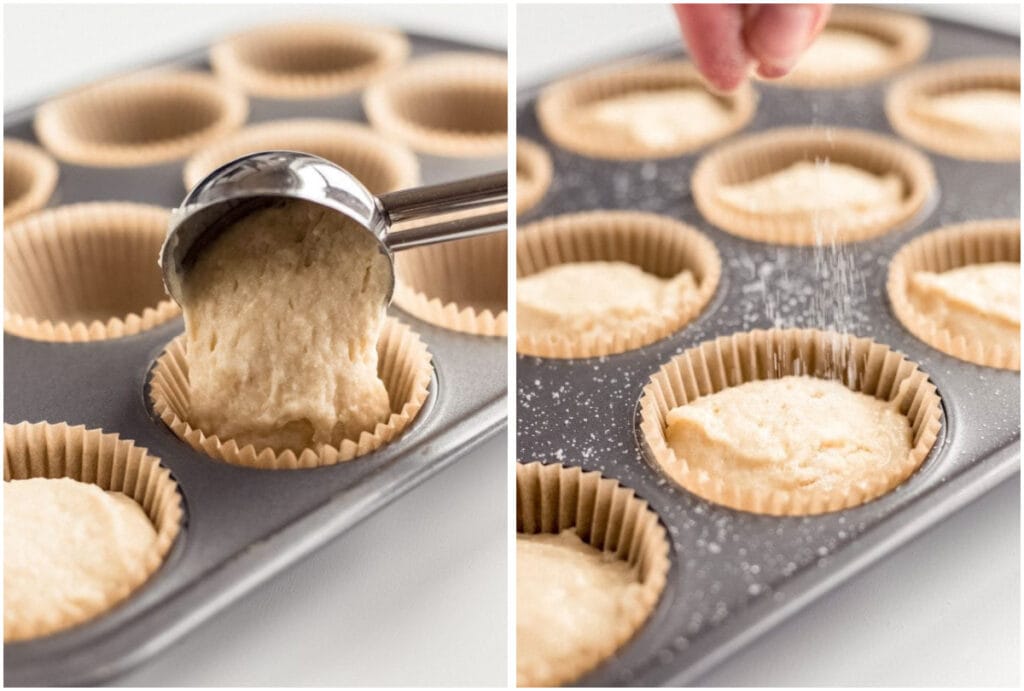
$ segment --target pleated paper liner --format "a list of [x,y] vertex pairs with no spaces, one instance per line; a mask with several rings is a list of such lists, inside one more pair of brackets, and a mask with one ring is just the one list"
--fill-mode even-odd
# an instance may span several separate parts
[[157,260],[166,232],[170,212],[160,207],[133,203],[92,202],[47,209],[11,225],[4,233],[4,292],[5,308],[4,331],[34,340],[76,342],[109,339],[135,334],[177,317],[180,309],[165,293]]
[[956,334],[937,325],[913,305],[908,296],[908,285],[914,273],[920,271],[942,272],[972,264],[996,262],[1020,262],[1020,219],[977,221],[946,227],[918,237],[906,244],[893,258],[890,264],[887,290],[892,308],[897,318],[912,334],[929,345],[951,356],[979,365],[1020,371],[1020,343],[1002,343],[987,341],[966,330]]
[[327,444],[319,449],[307,448],[297,455],[293,450],[278,452],[269,447],[256,449],[251,445],[240,446],[234,439],[221,439],[215,435],[208,435],[190,424],[190,388],[184,335],[180,335],[170,342],[156,361],[151,372],[149,398],[154,411],[173,433],[197,451],[227,463],[255,468],[276,470],[321,467],[348,461],[372,452],[398,437],[417,416],[428,397],[432,371],[431,356],[421,338],[406,325],[388,317],[378,342],[378,372],[389,394],[392,412],[388,419],[377,424],[373,432],[364,431],[357,439],[345,439],[338,448]]
[[[908,222],[921,212],[934,194],[936,184],[933,168],[925,155],[894,139],[862,130],[825,127],[795,127],[769,130],[731,141],[714,149],[701,159],[692,175],[691,186],[695,203],[706,220],[729,233],[752,240],[785,245],[812,245],[822,242],[854,242],[880,236]],[[800,161],[812,162],[825,161],[850,165],[876,175],[897,174],[903,182],[903,197],[900,204],[871,213],[846,214],[844,218],[827,212],[758,213],[735,208],[719,199],[718,190],[723,186],[743,184],[782,170]]]
[[4,163],[3,220],[8,224],[44,207],[53,195],[58,179],[58,167],[55,161],[40,148],[23,141],[4,138]]
[[[641,413],[641,436],[650,458],[670,479],[697,496],[732,509],[770,515],[814,515],[857,506],[885,494],[910,477],[924,461],[936,441],[941,423],[941,401],[936,389],[924,372],[900,353],[870,339],[810,329],[791,329],[745,332],[706,341],[679,354],[663,365],[644,388],[639,405]],[[667,412],[699,398],[750,381],[778,379],[790,375],[804,375],[838,381],[851,390],[885,401],[895,401],[911,425],[913,450],[897,462],[886,472],[829,492],[808,488],[768,491],[728,484],[722,479],[691,471],[684,459],[678,458],[665,439]]]
[[550,217],[520,228],[517,234],[517,275],[522,278],[559,264],[574,262],[621,261],[636,265],[648,273],[665,278],[674,277],[686,269],[693,273],[698,290],[687,310],[670,310],[654,314],[648,319],[635,322],[627,331],[602,333],[596,336],[570,332],[557,337],[518,333],[517,338],[517,353],[552,358],[584,358],[616,354],[642,347],[678,331],[698,316],[715,293],[721,274],[721,261],[714,244],[696,229],[670,218],[649,213],[629,211],[592,211]]
[[408,148],[384,137],[363,124],[341,120],[321,119],[285,119],[250,126],[200,150],[187,161],[183,173],[186,188],[190,189],[208,174],[220,166],[243,155],[268,150],[282,150],[299,151],[323,157],[354,174],[374,195],[417,186],[420,179],[418,160]]
[[331,97],[356,91],[404,62],[410,51],[409,41],[400,32],[385,28],[337,22],[275,24],[249,30],[227,38],[214,45],[210,51],[210,61],[217,76],[254,96],[276,99],[309,99]]
[[653,611],[664,589],[669,568],[669,540],[666,530],[646,502],[616,480],[602,477],[600,473],[562,465],[532,462],[516,466],[517,531],[524,534],[557,533],[572,527],[583,541],[604,552],[613,553],[636,569],[642,585],[641,606],[628,612],[601,647],[583,651],[573,665],[558,669],[552,677],[540,671],[528,671],[517,679],[519,686],[554,686],[571,682],[592,669],[622,646],[642,627]]
[[891,85],[886,97],[885,108],[890,123],[896,132],[915,143],[935,152],[956,158],[987,161],[1015,161],[1020,159],[1020,136],[1009,138],[998,133],[987,133],[945,123],[922,115],[915,107],[931,97],[974,89],[1005,89],[1020,94],[1020,61],[1012,58],[970,58],[947,61],[920,67]]
[[635,92],[694,88],[704,90],[708,89],[692,63],[681,61],[665,61],[600,69],[563,80],[545,88],[538,98],[537,113],[541,127],[548,138],[560,147],[581,155],[598,158],[624,160],[670,157],[691,152],[742,129],[754,115],[756,101],[754,91],[747,84],[731,94],[713,94],[729,111],[728,121],[719,131],[679,138],[673,144],[659,147],[644,146],[625,133],[616,137],[609,127],[598,131],[580,125],[575,116],[579,109],[607,99],[626,95]]
[[543,198],[547,192],[552,180],[553,168],[551,159],[545,149],[536,143],[520,136],[517,140],[516,158],[517,166],[516,176],[517,214],[524,214],[534,208]]
[[364,93],[363,105],[370,123],[383,134],[403,142],[419,153],[458,158],[484,158],[504,154],[507,146],[507,63],[505,59],[482,53],[452,52],[432,55],[412,62],[371,85]]
[[34,123],[36,135],[46,148],[61,160],[79,165],[101,167],[130,167],[150,165],[182,158],[204,144],[217,140],[242,125],[249,113],[246,97],[210,75],[196,72],[152,70],[100,82],[66,94],[44,104],[38,109]]
[[155,457],[133,442],[99,430],[64,424],[22,422],[16,425],[4,424],[4,481],[38,478],[67,478],[96,485],[105,490],[119,492],[135,500],[153,523],[158,538],[118,594],[100,610],[79,609],[72,620],[63,615],[40,625],[25,624],[12,630],[5,628],[5,641],[21,640],[43,636],[80,624],[101,614],[128,597],[159,568],[181,529],[183,510],[177,484],[166,467]]
[[798,65],[790,74],[778,80],[765,80],[769,84],[776,84],[787,87],[812,89],[833,88],[846,88],[866,84],[889,76],[918,61],[928,49],[931,39],[931,32],[927,22],[919,17],[900,12],[855,5],[835,5],[825,30],[839,30],[862,35],[882,43],[887,48],[887,59],[880,64],[859,66],[844,63],[841,70],[827,70],[815,71],[811,65]]

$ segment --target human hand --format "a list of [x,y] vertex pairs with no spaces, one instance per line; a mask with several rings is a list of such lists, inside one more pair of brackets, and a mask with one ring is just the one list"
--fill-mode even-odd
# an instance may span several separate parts
[[751,66],[756,66],[758,76],[770,79],[786,75],[825,25],[832,6],[825,4],[677,4],[673,6],[689,51],[697,67],[713,87],[728,91],[737,88],[747,77]]

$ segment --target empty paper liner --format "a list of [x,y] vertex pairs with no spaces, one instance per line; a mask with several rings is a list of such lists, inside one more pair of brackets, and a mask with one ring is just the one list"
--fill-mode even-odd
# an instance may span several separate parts
[[337,447],[325,445],[318,449],[305,449],[299,455],[290,450],[278,452],[268,447],[256,449],[251,444],[240,447],[234,439],[222,439],[192,427],[189,421],[190,393],[184,334],[172,340],[156,361],[151,371],[149,398],[155,413],[177,436],[198,451],[218,460],[233,464],[264,469],[293,469],[325,466],[351,460],[372,452],[398,437],[416,417],[428,397],[432,371],[431,358],[426,345],[408,326],[388,317],[378,343],[378,373],[389,394],[392,412],[388,419],[377,424],[373,432],[365,431],[356,439],[346,439]]
[[902,136],[934,152],[957,158],[988,161],[1015,161],[1020,159],[1020,143],[1019,120],[1012,132],[988,128],[991,116],[984,107],[977,115],[977,126],[968,126],[947,121],[927,111],[928,99],[970,90],[984,90],[1009,91],[1019,99],[1020,85],[1020,61],[1012,58],[970,58],[937,63],[918,68],[893,84],[886,95],[885,110],[893,129]]
[[[936,184],[933,168],[926,156],[892,138],[861,130],[825,127],[798,127],[769,130],[725,143],[704,155],[692,175],[691,186],[696,205],[707,221],[734,235],[758,241],[787,245],[809,245],[854,242],[876,237],[911,222],[933,198]],[[845,164],[876,176],[895,175],[902,187],[900,198],[893,203],[883,203],[875,210],[803,210],[778,213],[741,208],[727,202],[719,193],[723,187],[748,183],[780,171],[801,161],[825,167],[829,163]]]
[[131,203],[93,202],[54,208],[33,215],[7,228],[4,238],[5,260],[5,331],[26,338],[49,341],[76,342],[117,338],[145,331],[180,314],[178,306],[166,296],[157,259],[167,231],[169,212],[161,207]]
[[1020,371],[1020,343],[986,338],[969,328],[954,333],[944,325],[937,323],[915,305],[909,295],[911,278],[918,270],[939,273],[968,265],[996,262],[1020,262],[1020,219],[1004,219],[968,222],[940,229],[918,237],[906,244],[893,258],[890,265],[887,286],[888,296],[895,315],[912,334],[929,345],[951,356],[980,365]]
[[100,608],[84,606],[69,617],[67,611],[55,612],[53,619],[43,622],[27,622],[10,630],[5,625],[5,642],[48,635],[95,618],[130,596],[159,568],[181,529],[183,510],[177,484],[168,469],[161,465],[160,460],[133,442],[99,430],[64,424],[22,422],[16,425],[4,424],[4,481],[38,478],[69,478],[80,482],[94,484],[107,491],[119,492],[134,500],[144,511],[154,526],[156,538],[118,592]]
[[403,142],[418,152],[439,156],[465,158],[500,156],[505,153],[507,144],[507,63],[505,59],[482,53],[451,52],[437,54],[412,62],[371,85],[364,93],[363,105],[370,123],[383,134]]
[[715,293],[721,273],[721,261],[713,243],[697,230],[672,218],[643,212],[625,211],[590,211],[546,218],[520,228],[517,237],[517,275],[522,278],[560,264],[575,262],[624,262],[635,265],[647,273],[669,279],[689,269],[698,289],[681,309],[668,309],[653,311],[642,319],[635,319],[627,329],[594,333],[534,334],[520,332],[517,336],[517,351],[522,354],[553,358],[586,358],[620,353],[645,346],[678,331],[698,316]]
[[[706,341],[681,353],[662,366],[645,387],[639,403],[641,436],[650,459],[669,478],[697,496],[732,509],[772,515],[812,515],[854,507],[881,496],[906,480],[925,460],[937,439],[942,414],[940,397],[925,373],[900,353],[870,339],[810,329],[791,329],[745,332]],[[791,490],[768,490],[728,483],[703,471],[692,471],[684,459],[680,459],[666,441],[666,417],[669,411],[699,398],[747,382],[782,378],[791,375],[803,375],[838,381],[851,390],[885,401],[895,401],[900,412],[908,418],[912,434],[912,452],[895,462],[883,472],[828,491],[804,486]]]
[[516,146],[516,202],[518,214],[523,214],[534,208],[543,198],[547,192],[552,180],[553,170],[552,161],[546,150],[535,142],[524,138],[518,138]]
[[642,588],[638,604],[616,626],[602,646],[580,651],[573,664],[551,670],[517,669],[518,686],[554,686],[574,681],[613,654],[641,628],[650,616],[664,589],[670,565],[669,556],[670,546],[667,532],[646,501],[614,479],[606,478],[596,471],[584,471],[578,467],[532,462],[516,464],[516,484],[517,532],[526,534],[554,533],[573,528],[580,539],[601,551],[613,554],[635,568]]
[[[753,118],[756,102],[753,90],[747,84],[730,94],[716,94],[709,92],[698,71],[691,63],[684,61],[665,61],[599,69],[560,81],[545,88],[537,100],[537,115],[544,133],[557,145],[572,152],[595,158],[627,160],[676,156],[691,152],[742,129]],[[668,90],[693,90],[708,94],[723,110],[721,121],[706,131],[677,131],[665,141],[645,142],[631,136],[626,127],[604,125],[599,127],[581,119],[581,110],[605,100],[634,94],[663,92]],[[696,118],[703,122],[707,118]]]
[[316,155],[338,165],[351,173],[374,194],[378,194],[417,186],[419,182],[419,164],[414,154],[403,145],[390,141],[364,124],[340,120],[320,119],[288,119],[268,122],[247,127],[199,151],[187,161],[183,172],[185,185],[189,189],[218,167],[244,155],[269,150],[297,151]]
[[44,207],[53,195],[58,179],[58,168],[56,162],[41,149],[26,142],[7,138],[4,142],[4,194],[3,214],[4,222],[8,224]]
[[391,29],[328,21],[315,23],[276,24],[249,30],[219,41],[210,49],[210,62],[218,76],[254,96],[276,99],[309,99],[330,97],[352,92],[364,87],[376,78],[404,62],[410,51],[409,41],[399,32]]
[[249,113],[246,97],[210,75],[198,72],[148,71],[98,83],[66,94],[44,104],[38,109],[34,123],[36,135],[46,148],[61,160],[85,166],[112,167],[145,166],[182,158],[204,144],[218,139],[242,125]]

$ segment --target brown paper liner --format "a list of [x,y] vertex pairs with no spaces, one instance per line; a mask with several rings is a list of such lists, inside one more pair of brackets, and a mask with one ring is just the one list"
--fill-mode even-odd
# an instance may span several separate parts
[[4,481],[38,478],[67,478],[96,485],[105,490],[119,492],[135,500],[147,514],[157,532],[157,539],[119,593],[100,612],[78,611],[72,618],[56,617],[41,627],[19,626],[12,631],[5,628],[5,642],[48,635],[95,618],[125,599],[145,582],[161,565],[181,529],[183,510],[178,487],[169,470],[156,458],[130,440],[96,429],[43,422],[34,424],[23,422],[16,425],[4,424]]
[[280,453],[269,447],[257,449],[250,444],[240,447],[235,440],[206,434],[189,423],[190,393],[184,333],[171,341],[156,361],[151,372],[149,398],[155,412],[174,434],[198,451],[211,457],[231,464],[263,469],[289,469],[310,468],[337,464],[371,453],[399,436],[417,416],[428,397],[432,371],[431,357],[424,342],[406,325],[392,318],[387,318],[377,346],[379,359],[378,372],[390,397],[392,412],[387,421],[378,423],[373,432],[365,431],[356,439],[345,439],[338,448],[327,444],[320,449],[306,449],[297,455],[291,449]]
[[558,337],[541,337],[522,334],[517,335],[517,353],[552,358],[584,358],[616,354],[648,345],[677,331],[697,317],[714,295],[721,273],[721,261],[714,244],[696,229],[670,218],[649,213],[629,211],[593,211],[546,218],[521,228],[517,235],[517,276],[524,277],[562,263],[598,261],[624,261],[638,266],[648,273],[667,278],[690,269],[699,289],[689,310],[655,315],[649,320],[637,323],[627,332],[606,332],[596,337],[573,333]]
[[1003,344],[970,337],[969,333],[954,334],[938,327],[925,315],[919,312],[908,297],[908,287],[911,276],[918,271],[942,272],[972,264],[1005,261],[1020,263],[1020,223],[1019,219],[977,221],[955,225],[934,231],[910,241],[895,255],[890,264],[887,289],[891,305],[898,320],[915,336],[929,345],[949,355],[979,365],[1020,371],[1020,344]]
[[8,224],[44,207],[51,198],[56,187],[58,176],[58,167],[55,161],[40,148],[23,141],[4,138],[4,197],[3,216],[4,222]]
[[[924,461],[938,437],[941,417],[941,401],[936,389],[917,365],[889,347],[866,338],[808,329],[787,329],[739,333],[707,341],[687,350],[663,365],[644,388],[639,405],[641,413],[641,436],[651,459],[668,477],[697,496],[732,509],[770,515],[814,515],[860,505],[887,493],[908,478]],[[884,401],[899,401],[899,409],[910,421],[914,445],[910,454],[885,474],[865,478],[855,485],[829,492],[807,488],[769,492],[725,483],[722,479],[692,472],[667,444],[665,419],[669,411],[703,396],[751,381],[776,379],[790,375],[805,375],[838,381],[853,391],[863,393]]]
[[[691,186],[696,205],[708,222],[728,232],[748,239],[786,245],[812,245],[822,242],[854,242],[880,236],[909,221],[923,209],[933,194],[935,186],[934,171],[927,157],[894,139],[861,130],[838,128],[799,127],[773,129],[726,143],[708,153],[699,162],[692,177]],[[819,159],[847,164],[877,175],[896,173],[903,179],[904,199],[893,209],[871,214],[859,214],[841,221],[828,214],[798,213],[779,214],[755,213],[737,209],[721,201],[717,193],[721,186],[746,183],[783,169],[799,161],[814,161]],[[828,229],[820,228],[827,221]]]
[[989,161],[1014,161],[1020,158],[1020,136],[1010,139],[941,123],[915,112],[914,104],[929,97],[959,91],[982,88],[1020,90],[1020,60],[1005,58],[973,58],[942,62],[921,67],[894,83],[887,93],[885,107],[888,118],[894,130],[902,136],[927,149],[949,156],[965,159]]
[[699,136],[679,140],[671,146],[654,148],[644,146],[627,136],[613,137],[603,128],[599,133],[580,126],[572,116],[579,107],[632,92],[682,88],[707,88],[693,63],[681,61],[666,61],[600,69],[558,82],[544,89],[538,98],[537,113],[541,127],[549,139],[562,148],[589,157],[623,160],[668,157],[688,153],[727,136],[743,128],[752,119],[756,105],[755,93],[747,84],[730,94],[714,94],[717,98],[729,107],[731,118],[726,128],[709,136]]
[[64,95],[44,104],[38,109],[34,123],[36,135],[46,148],[60,159],[75,164],[100,167],[126,167],[150,165],[181,158],[206,143],[217,140],[242,125],[249,113],[246,97],[211,76],[197,72],[171,72],[154,70],[104,81]]
[[277,24],[249,30],[218,42],[210,51],[211,65],[219,77],[252,95],[278,99],[310,99],[341,95],[360,89],[405,61],[410,51],[409,41],[400,33],[391,29],[336,22]]
[[370,86],[364,93],[363,105],[370,123],[382,133],[405,143],[418,152],[440,156],[465,158],[499,156],[507,149],[507,63],[505,59],[482,53],[453,52],[437,54],[412,62]]
[[4,331],[34,340],[75,342],[110,339],[135,334],[177,317],[180,308],[166,296],[156,260],[166,234],[169,212],[161,207],[132,203],[94,202],[64,206],[39,212],[12,225],[4,234],[5,262],[4,289],[5,310]]
[[517,214],[524,214],[536,206],[543,198],[547,192],[552,180],[553,168],[551,159],[545,149],[533,141],[521,137],[517,139],[516,160],[517,164],[516,183]]
[[834,5],[826,29],[839,29],[865,35],[880,41],[889,48],[889,58],[885,63],[842,74],[818,74],[796,71],[778,80],[764,80],[769,84],[777,84],[787,87],[812,89],[853,87],[881,79],[897,72],[920,59],[930,46],[931,34],[927,21],[914,15],[882,9],[851,5]]
[[602,648],[583,651],[572,666],[558,669],[553,677],[530,675],[516,679],[519,686],[556,686],[575,680],[610,656],[633,636],[651,615],[664,589],[670,565],[669,557],[670,545],[667,532],[648,503],[616,480],[602,477],[597,471],[587,472],[578,467],[533,462],[516,464],[517,532],[526,534],[557,533],[572,527],[581,539],[597,549],[614,554],[638,570],[643,588],[640,607],[628,613],[628,618],[620,621]]
[[341,120],[319,119],[289,119],[269,122],[247,127],[232,135],[201,150],[188,160],[183,171],[185,186],[190,189],[207,175],[221,165],[246,154],[269,150],[283,150],[300,151],[322,157],[349,171],[375,195],[417,186],[420,180],[418,160],[412,152],[402,145],[388,140],[365,125]]

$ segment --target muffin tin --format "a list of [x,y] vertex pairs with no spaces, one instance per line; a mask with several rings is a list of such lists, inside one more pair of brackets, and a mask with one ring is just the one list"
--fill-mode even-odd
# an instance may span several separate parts
[[[522,216],[521,224],[556,214],[603,208],[650,211],[679,219],[705,232],[722,254],[722,280],[703,315],[675,334],[643,348],[603,358],[567,360],[517,356],[517,455],[520,462],[556,462],[596,470],[633,490],[660,516],[673,541],[667,587],[646,626],[616,654],[577,682],[581,685],[674,685],[698,682],[702,675],[752,639],[1020,470],[1020,380],[1018,372],[975,366],[941,353],[913,337],[894,317],[885,294],[889,261],[908,240],[940,227],[968,220],[1019,216],[1020,163],[978,163],[927,153],[935,168],[939,191],[922,212],[887,235],[845,246],[837,253],[747,241],[711,226],[696,209],[689,186],[695,164],[707,150],[680,157],[648,161],[604,161],[582,157],[552,145],[540,129],[535,113],[536,90],[519,93],[518,134],[545,145],[554,160],[554,181],[541,203]],[[915,474],[890,493],[859,507],[819,516],[780,518],[733,511],[704,501],[674,485],[652,466],[640,440],[638,401],[650,377],[676,353],[718,336],[772,326],[832,328],[871,338],[898,350],[920,365],[938,389],[944,408],[942,429],[932,452]],[[752,123],[736,136],[780,126],[820,124],[863,128],[893,136],[883,106],[889,79],[853,89],[800,90],[758,83],[759,103]],[[928,20],[934,35],[925,63],[969,55],[1018,55],[1019,39],[940,20]],[[862,270],[863,278],[846,305],[834,306],[822,292],[816,266],[833,271]],[[681,49],[676,43],[653,52],[655,57],[678,58]],[[816,310],[829,316],[826,324],[813,316]]]
[[[184,330],[180,317],[131,337],[81,343],[55,343],[27,340],[5,333],[5,421],[79,424],[116,434],[145,448],[171,470],[183,493],[184,527],[159,571],[129,599],[92,621],[53,636],[4,646],[6,685],[92,685],[112,678],[154,655],[275,574],[304,557],[438,471],[502,428],[506,420],[507,356],[505,339],[467,335],[439,328],[393,308],[389,312],[417,331],[434,358],[429,397],[420,413],[400,437],[374,453],[330,467],[292,471],[269,471],[233,466],[197,453],[168,429],[150,407],[148,391],[152,365],[167,343]],[[186,195],[182,180],[183,158],[169,163],[133,168],[96,168],[60,163],[60,184],[49,206],[96,200],[134,201],[173,207]],[[249,123],[292,117],[325,117],[364,121],[359,92],[331,99],[275,101],[251,97]],[[505,157],[459,160],[419,156],[423,182],[438,182],[506,167]],[[32,121],[36,106],[5,114],[4,135],[35,143]],[[487,50],[422,35],[409,35],[413,57],[454,50]],[[206,48],[164,61],[169,66],[209,71]]]

